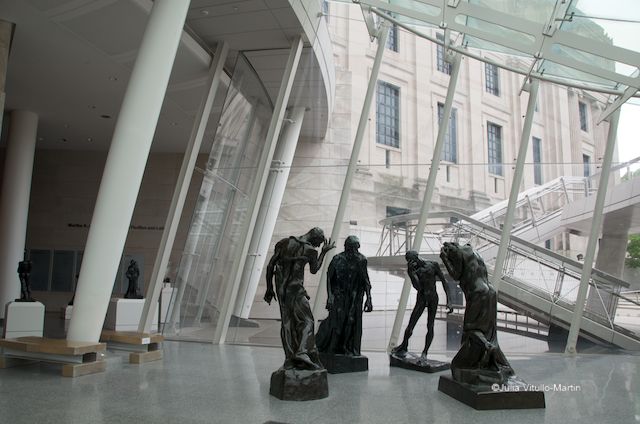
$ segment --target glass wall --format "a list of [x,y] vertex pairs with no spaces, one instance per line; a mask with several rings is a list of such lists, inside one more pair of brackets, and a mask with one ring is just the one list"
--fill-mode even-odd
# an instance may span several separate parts
[[[541,352],[565,348],[549,342],[549,333],[563,332],[562,326],[550,325],[557,317],[573,310],[592,221],[594,195],[597,191],[609,123],[597,123],[596,111],[607,101],[606,96],[543,83],[538,97],[512,234],[517,237],[510,243],[504,268],[498,319],[503,347],[506,352]],[[404,254],[414,243],[415,231],[450,78],[449,73],[441,72],[443,56],[436,45],[398,28],[398,52],[386,48],[374,102],[368,115],[363,147],[336,251],[342,252],[344,240],[349,233],[360,237],[361,252],[368,257],[374,312],[364,314],[363,350],[387,350],[406,273]],[[520,92],[524,77],[500,69],[500,78],[487,74],[485,64],[469,58],[463,60],[453,106],[455,113],[448,132],[420,252],[425,259],[440,262],[438,253],[445,240],[471,244],[483,257],[491,274],[495,263],[528,100],[527,92]],[[362,17],[358,8],[334,4],[330,21],[336,52],[336,98],[327,135],[322,141],[300,139],[271,245],[283,237],[302,234],[317,225],[330,235],[376,47],[364,29],[347,33],[343,29]],[[638,309],[636,289],[624,270],[628,232],[634,232],[633,223],[615,229],[616,216],[607,213],[590,283],[585,317],[608,329],[621,332],[619,324],[638,323],[640,314],[625,317],[626,311]],[[264,303],[264,271],[247,321],[230,331],[229,342],[280,346],[278,307]],[[455,313],[447,319],[443,306],[439,308],[432,351],[455,350],[459,347],[464,301],[460,288],[446,277]],[[422,351],[426,327],[426,311],[416,327],[410,346],[413,351]],[[624,169],[613,169],[606,190],[632,190],[631,185],[622,188]],[[388,116],[394,116],[394,143],[380,143],[380,127],[388,124]],[[314,304],[318,282],[318,275],[305,274],[305,286]],[[416,298],[412,288],[401,329],[401,338]],[[379,94],[379,87],[394,87],[394,102]],[[440,304],[445,305],[445,293],[438,281]],[[499,91],[487,92],[488,76]],[[322,306],[315,319],[323,319],[327,313]],[[497,60],[505,60],[499,53],[486,53]],[[585,115],[591,131],[582,130]],[[521,302],[528,296],[535,296],[536,302]],[[616,155],[614,165],[622,164]]]
[[173,308],[164,333],[190,339],[212,341],[225,293],[230,288],[232,271],[239,257],[248,221],[248,210],[251,195],[258,182],[255,175],[263,149],[272,109],[271,101],[244,55],[239,53],[211,151],[205,169],[201,170],[203,179],[191,221],[187,239],[176,276],[175,304],[180,306]]

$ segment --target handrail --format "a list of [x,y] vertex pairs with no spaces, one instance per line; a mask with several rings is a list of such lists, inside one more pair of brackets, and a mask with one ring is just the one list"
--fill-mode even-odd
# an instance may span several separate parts
[[[559,261],[563,263],[565,269],[569,269],[579,275],[581,274],[583,264],[577,261],[560,254],[538,246],[532,243],[511,234],[511,242],[537,253],[536,260],[545,258],[552,263]],[[453,217],[458,218],[458,222],[450,224],[455,227],[460,226],[467,222],[487,232],[498,236],[498,240],[502,231],[481,221],[469,217],[456,211],[448,211],[439,211],[430,213],[428,218],[448,218]],[[592,271],[592,279],[595,275],[600,281],[612,286],[617,286],[627,288],[630,286],[627,282],[598,269],[594,268]],[[409,222],[410,220],[417,219],[418,214],[414,213],[394,216],[395,222]]]

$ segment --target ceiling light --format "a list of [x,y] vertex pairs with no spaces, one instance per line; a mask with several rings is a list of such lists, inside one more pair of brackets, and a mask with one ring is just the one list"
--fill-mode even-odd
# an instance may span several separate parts
[[62,137],[64,138],[60,138],[60,141],[63,142],[67,142],[68,140],[69,139]]
[[205,15],[209,15],[210,11],[209,13],[209,10],[204,9],[200,11],[201,14],[207,16]]
[[107,78],[111,81],[116,81],[119,79],[115,76],[110,76]]
[[111,119],[111,115],[104,114],[99,116],[102,118],[105,119]]
[[170,122],[169,125],[172,126],[178,126],[178,122]]
[[88,137],[87,140],[87,142],[92,142],[93,140],[93,138],[92,137]]

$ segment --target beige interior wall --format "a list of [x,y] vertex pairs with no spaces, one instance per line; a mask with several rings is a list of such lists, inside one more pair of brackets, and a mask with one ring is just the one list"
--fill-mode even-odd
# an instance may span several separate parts
[[[84,248],[106,158],[106,152],[51,150],[37,150],[35,156],[27,234],[27,248],[34,249],[69,250],[80,251]],[[142,271],[144,287],[148,284],[173,192],[181,166],[182,154],[162,154],[150,154],[143,179],[123,254],[142,255],[144,264]],[[176,270],[201,182],[201,175],[196,172],[192,180],[181,221],[173,248],[169,273]],[[71,297],[71,293],[59,292],[34,292],[34,296],[45,304],[48,310],[56,310],[67,303]],[[206,160],[206,155],[199,155],[197,166],[202,167]],[[119,207],[114,203],[113,208]]]

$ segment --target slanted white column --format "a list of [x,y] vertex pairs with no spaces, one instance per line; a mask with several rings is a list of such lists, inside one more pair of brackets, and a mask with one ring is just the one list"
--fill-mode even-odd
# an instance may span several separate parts
[[305,107],[296,107],[289,112],[289,123],[281,136],[275,151],[271,169],[264,192],[249,249],[249,254],[245,264],[243,275],[239,288],[233,315],[240,318],[248,318],[257,288],[259,284],[262,272],[284,194],[299,136],[305,111]]
[[222,74],[228,51],[228,46],[226,42],[220,42],[217,48],[210,68],[206,86],[209,88],[203,97],[199,108],[196,114],[189,141],[187,146],[167,217],[162,237],[155,261],[149,285],[146,291],[144,307],[140,321],[138,332],[149,332],[153,322],[157,316],[157,306],[162,284],[186,199],[195,165],[209,117],[211,109]]
[[10,114],[9,130],[0,198],[0,264],[0,317],[4,318],[5,304],[20,297],[20,282],[17,272],[18,264],[23,258],[25,246],[32,174],[37,133],[38,116],[33,112],[17,110]]
[[617,131],[620,113],[619,108],[610,117],[608,134],[597,193],[593,213],[591,229],[585,253],[580,284],[573,313],[565,350],[565,353],[571,355],[576,354],[576,346],[580,328],[590,281],[596,249],[601,231],[603,219],[603,211],[611,169],[611,164],[615,148]]
[[494,267],[492,281],[495,291],[498,292],[503,274],[502,272],[510,241],[518,195],[519,194],[524,170],[524,165],[528,149],[537,98],[539,82],[536,78],[531,83],[527,84],[529,93],[528,105],[520,141],[520,145],[510,192],[509,199],[501,232],[501,239]]
[[[439,128],[437,137],[432,156],[431,163],[426,185],[418,223],[415,230],[413,242],[411,250],[420,251],[432,198],[435,187],[438,170],[442,155],[444,144],[444,139],[449,126],[449,122],[460,69],[461,57],[460,53],[453,53],[447,60],[452,64],[449,84],[443,110],[442,120],[439,124]],[[389,341],[388,348],[390,351],[396,345],[401,329],[411,288],[410,278],[406,275]]]
[[190,0],[156,0],[153,5],[138,54],[127,88],[119,114],[102,178],[87,240],[74,303],[74,312],[70,323],[67,339],[73,341],[98,342],[127,235],[159,115],[181,35]]
[[[376,37],[378,44],[377,49],[372,68],[355,138],[337,210],[331,234],[331,238],[338,246],[337,240],[340,235],[347,204],[350,196],[351,188],[354,177],[361,148],[369,121],[370,110],[374,95],[376,93],[378,76],[391,24],[385,19],[381,24]],[[336,249],[331,249],[326,254],[323,263],[312,311],[316,320],[325,306],[327,298],[326,286],[327,284],[327,273],[328,265],[335,254]]]
[[4,108],[6,93],[5,82],[8,69],[8,64],[10,48],[14,30],[15,30],[15,24],[0,19],[0,128],[2,128],[2,123],[4,112]]

